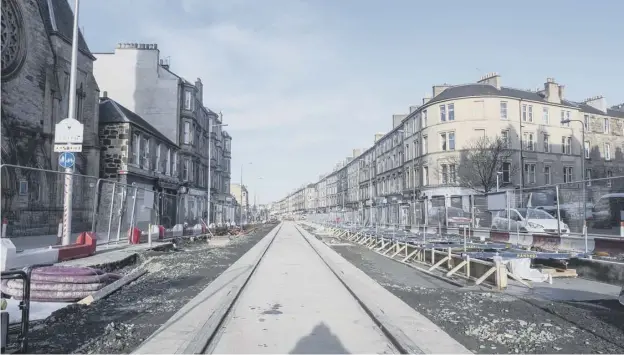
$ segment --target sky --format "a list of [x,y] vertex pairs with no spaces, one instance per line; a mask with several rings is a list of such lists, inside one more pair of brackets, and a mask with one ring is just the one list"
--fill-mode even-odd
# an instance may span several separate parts
[[232,138],[232,182],[243,182],[259,204],[277,201],[304,184],[318,181],[318,175],[330,172],[335,164],[351,155],[354,148],[365,149],[372,146],[374,134],[388,132],[392,127],[392,114],[408,113],[410,105],[420,104],[437,83],[459,84],[474,82],[487,73],[496,72],[501,75],[502,85],[524,89],[537,89],[551,76],[566,87],[566,98],[579,101],[591,96],[605,95],[609,106],[624,102],[624,49],[622,45],[624,1],[542,1],[532,0],[514,1],[474,0],[470,1],[360,0],[82,0],[80,4],[80,24],[92,52],[111,52],[118,42],[157,43],[162,58],[169,58],[172,71],[192,82],[199,77],[204,84],[204,104],[215,112],[222,111]]

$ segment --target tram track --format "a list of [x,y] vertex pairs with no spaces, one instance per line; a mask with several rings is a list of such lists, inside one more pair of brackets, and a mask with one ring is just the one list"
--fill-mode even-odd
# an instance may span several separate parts
[[[324,244],[292,222],[281,223],[251,250],[225,272],[224,280],[216,280],[177,313],[137,349],[133,353],[181,353],[202,354],[252,351],[256,347],[263,347],[273,353],[325,353],[366,352],[403,354],[441,352],[466,353],[470,352],[419,314],[394,297],[379,285],[371,285],[369,280],[356,280],[358,276],[344,264],[345,260],[331,249],[323,250]],[[320,335],[319,326],[325,329],[326,335]]]
[[[409,354],[415,352],[405,348],[401,341],[396,338],[389,329],[387,329],[374,313],[361,299],[354,291],[353,289],[348,286],[340,276],[323,257],[303,233],[299,225],[295,225],[295,228],[299,234],[301,236],[320,259],[327,268],[338,280],[345,288],[350,293],[353,298],[370,318],[372,321],[382,332],[398,351],[401,354]],[[419,353],[425,353],[420,349]]]

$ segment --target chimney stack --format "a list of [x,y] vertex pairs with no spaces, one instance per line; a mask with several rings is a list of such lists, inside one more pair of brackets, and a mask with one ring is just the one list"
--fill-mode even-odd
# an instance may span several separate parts
[[397,128],[407,116],[408,115],[402,114],[393,114],[392,118],[393,120],[393,129]]
[[451,86],[446,83],[442,85],[436,85],[432,87],[433,97],[436,97],[448,88]]
[[383,133],[376,133],[374,137],[374,143],[378,142],[385,134]]
[[492,72],[493,73],[489,73],[481,78],[477,83],[490,85],[495,87],[500,90],[501,88],[501,83],[500,76],[498,73]]
[[416,105],[414,106],[410,106],[409,109],[410,114],[416,111],[417,111],[420,106]]
[[604,113],[607,113],[608,106],[607,105],[606,98],[600,95],[601,96],[595,96],[584,100],[584,103]]
[[102,93],[102,97],[104,98],[108,98],[108,94],[107,91],[103,91]]

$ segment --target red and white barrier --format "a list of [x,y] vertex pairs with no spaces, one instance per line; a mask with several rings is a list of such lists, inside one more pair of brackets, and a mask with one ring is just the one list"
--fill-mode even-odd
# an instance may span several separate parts
[[38,264],[53,264],[64,261],[86,257],[95,254],[97,245],[97,240],[94,233],[90,232],[82,232],[79,236],[75,244],[64,246],[50,246],[46,248],[28,249],[18,253],[13,243],[10,238],[2,238],[0,241],[2,246],[1,251],[2,257],[1,262],[1,271],[12,269],[21,268],[31,265]]

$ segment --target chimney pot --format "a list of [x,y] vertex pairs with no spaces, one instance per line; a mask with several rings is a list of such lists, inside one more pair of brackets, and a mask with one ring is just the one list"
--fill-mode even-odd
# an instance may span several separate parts
[[107,98],[108,96],[107,91],[103,91],[102,96],[102,97]]

